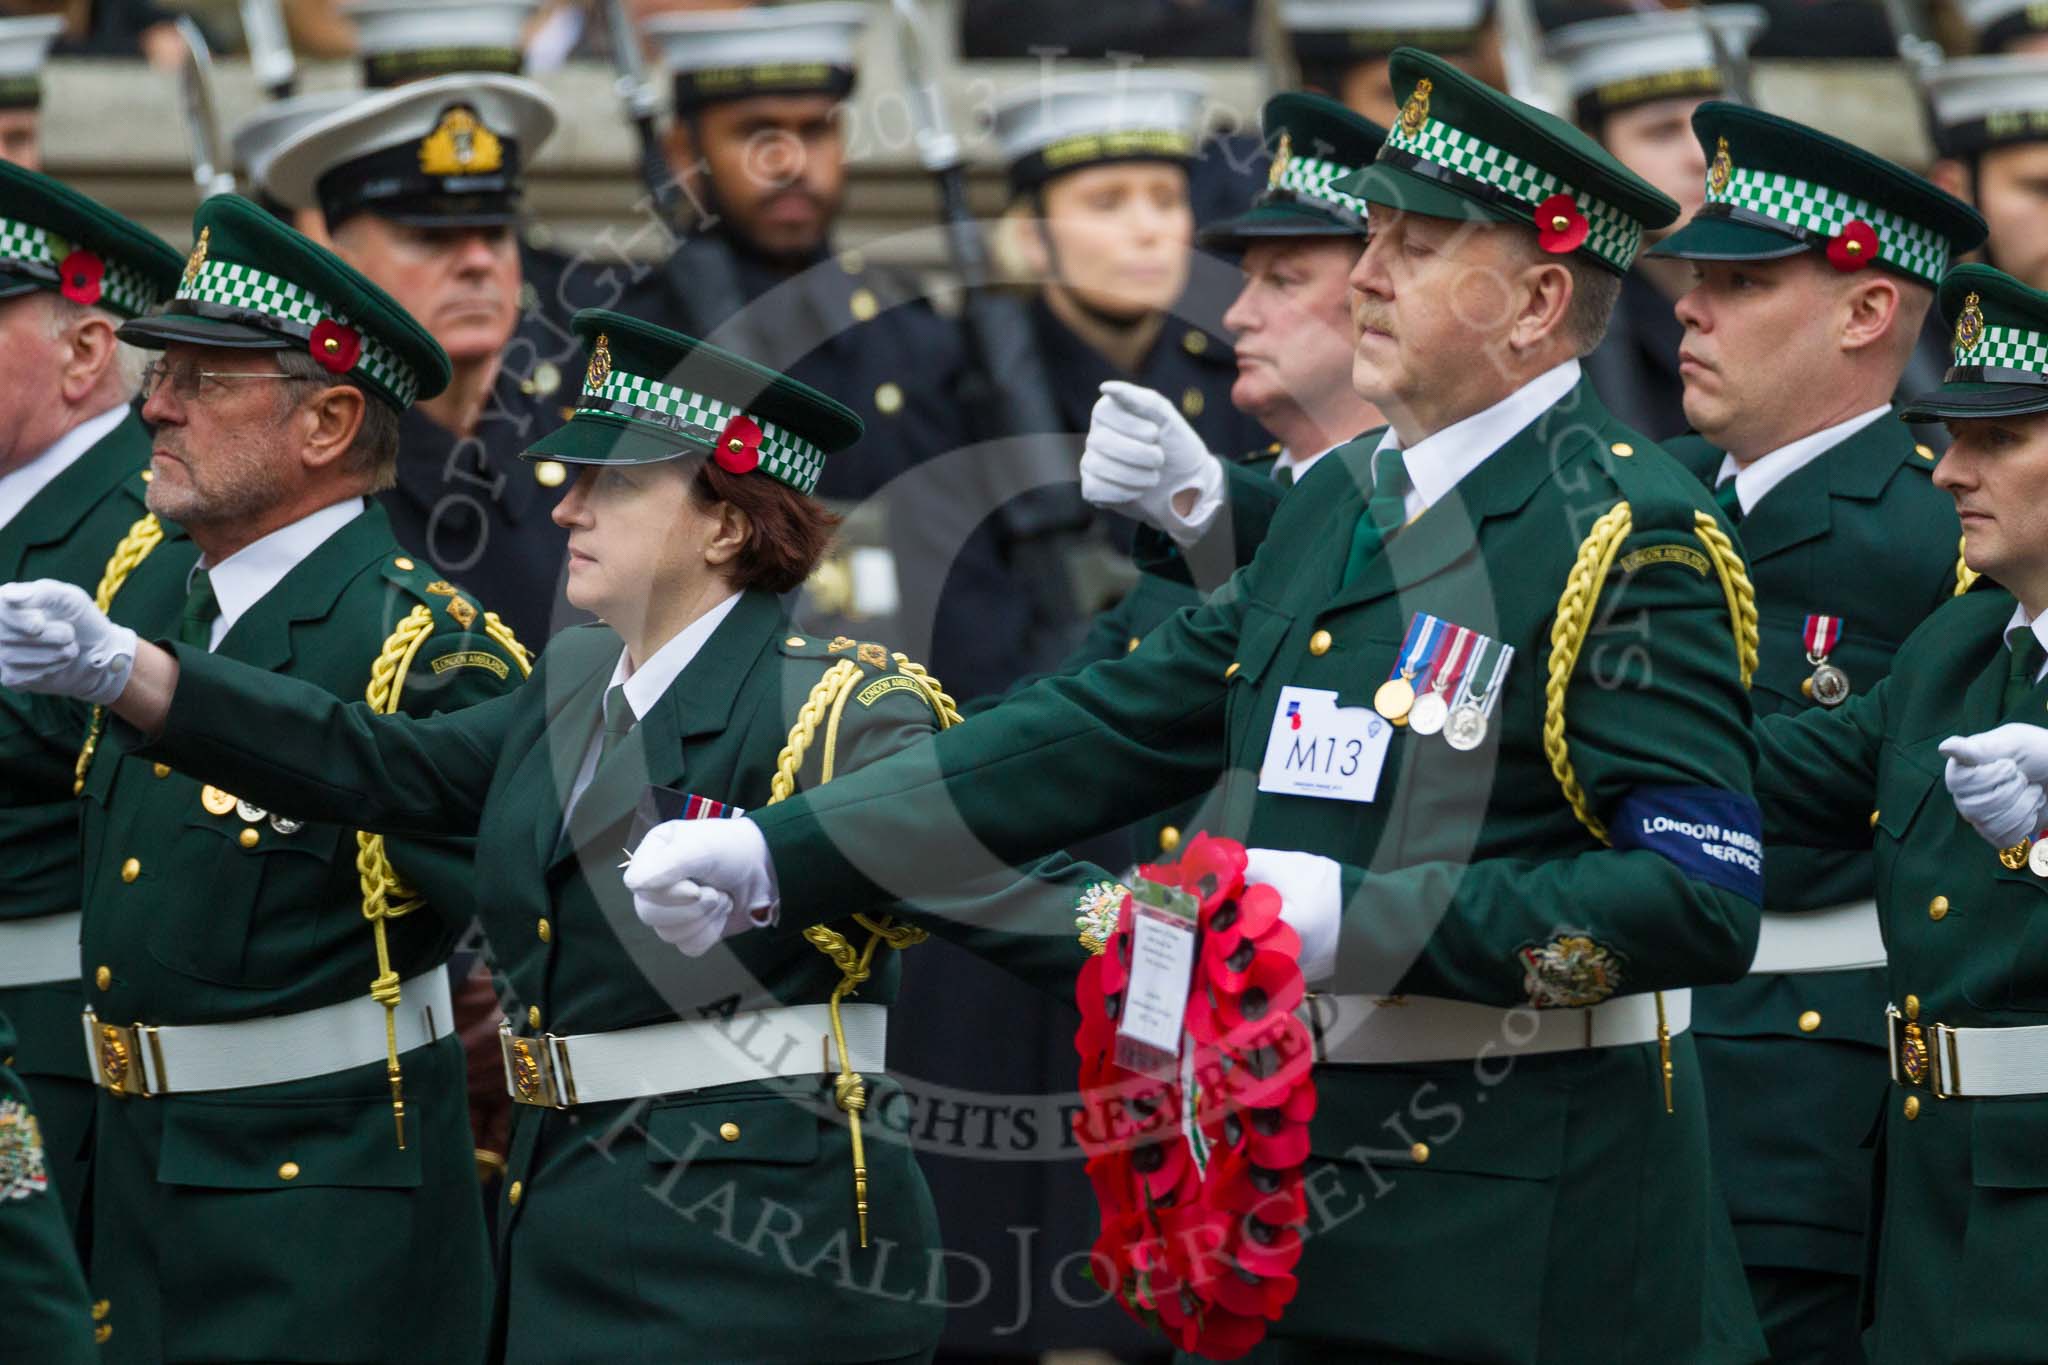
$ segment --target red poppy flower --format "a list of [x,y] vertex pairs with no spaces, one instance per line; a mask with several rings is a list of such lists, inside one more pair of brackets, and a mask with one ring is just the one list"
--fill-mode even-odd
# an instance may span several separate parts
[[1246,1270],[1262,1276],[1278,1276],[1291,1272],[1301,1257],[1303,1245],[1299,1230],[1291,1225],[1269,1223],[1254,1215],[1245,1215],[1239,1226],[1240,1236],[1235,1248],[1237,1260]]
[[323,319],[313,327],[308,344],[309,353],[329,372],[337,375],[346,373],[356,364],[361,352],[361,338],[355,330],[330,319]]
[[1241,988],[1223,997],[1216,1012],[1217,1021],[1226,1031],[1226,1039],[1232,1041],[1248,1029],[1264,1026],[1278,1016],[1290,1013],[1303,1002],[1305,988],[1298,962],[1280,953],[1262,950],[1256,952],[1243,974]]
[[1263,1339],[1267,1325],[1264,1319],[1226,1312],[1212,1311],[1205,1317],[1201,1333],[1193,1352],[1206,1359],[1220,1361],[1236,1359],[1248,1353]]
[[1870,224],[1860,219],[1850,221],[1843,230],[1829,241],[1825,253],[1830,264],[1839,271],[1849,273],[1863,269],[1878,261],[1880,244],[1877,234]]
[[1235,1314],[1254,1319],[1278,1316],[1278,1305],[1272,1305],[1272,1299],[1279,1293],[1283,1279],[1287,1285],[1286,1298],[1292,1298],[1292,1276],[1271,1279],[1233,1263],[1214,1277],[1209,1289],[1213,1302],[1227,1314]]
[[761,427],[752,419],[743,413],[733,416],[720,434],[713,458],[720,467],[730,473],[743,474],[753,471],[759,464],[759,449],[762,438]]
[[1180,874],[1178,884],[1200,901],[1205,918],[1242,885],[1247,859],[1245,847],[1233,841],[1217,839],[1199,833],[1189,844],[1178,865]]
[[1537,205],[1534,212],[1534,222],[1539,234],[1539,244],[1546,253],[1563,254],[1576,250],[1587,238],[1590,228],[1587,218],[1571,195],[1561,192],[1550,196]]
[[68,300],[81,305],[94,305],[101,299],[105,268],[103,260],[93,251],[82,249],[74,249],[68,253],[58,265],[60,293]]
[[1278,1108],[1309,1073],[1314,1061],[1311,1037],[1301,1021],[1289,1013],[1257,1026],[1249,1025],[1231,1040],[1234,1065],[1224,1079],[1232,1101],[1249,1109]]

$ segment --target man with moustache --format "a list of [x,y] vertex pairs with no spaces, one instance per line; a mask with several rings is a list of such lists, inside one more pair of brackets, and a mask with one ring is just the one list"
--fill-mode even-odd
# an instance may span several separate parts
[[[55,180],[11,164],[0,164],[0,440],[0,569],[8,579],[55,578],[94,592],[107,576],[109,554],[142,518],[150,436],[129,405],[136,379],[114,336],[122,321],[153,309],[175,289],[180,257],[160,238]],[[78,1031],[80,934],[76,765],[90,725],[89,707],[64,699],[0,689],[0,993],[0,1313],[9,1350],[36,1361],[71,1363],[93,1359],[92,1326],[72,1239],[84,1186],[94,1093]],[[109,601],[115,615],[127,621],[142,604],[128,594]]]
[[[324,1360],[437,1364],[481,1353],[486,1270],[460,1046],[450,1034],[446,920],[408,908],[466,902],[471,872],[466,844],[360,843],[355,831],[268,810],[131,753],[141,738],[117,723],[102,731],[82,772],[79,858],[87,1037],[98,1094],[90,1180],[90,1267],[103,1363],[302,1358],[312,1340]],[[155,429],[148,507],[183,526],[200,553],[195,567],[152,554],[123,593],[170,593],[176,639],[419,716],[504,694],[523,676],[524,656],[494,617],[399,546],[369,496],[394,478],[400,410],[447,383],[448,361],[429,335],[368,280],[246,199],[216,195],[198,210],[195,245],[168,305],[122,326],[122,339],[163,352],[144,381],[142,418]]]
[[[1934,456],[1896,416],[1891,402],[1948,261],[1982,242],[1983,220],[1920,177],[1813,129],[1737,105],[1707,102],[1692,122],[1709,167],[1706,205],[1652,254],[1690,269],[1695,284],[1677,301],[1686,415],[1698,432],[1669,446],[1708,486],[1738,530],[1757,592],[1761,642],[1752,698],[1763,716],[1833,709],[1880,683],[1905,639],[1956,590],[1958,528],[1948,501],[1929,481]],[[1853,1365],[1866,1216],[1869,1117],[1884,1084],[1883,952],[1868,860],[1856,853],[1777,842],[1767,848],[1763,933],[1747,979],[1698,993],[1694,1028],[1714,1123],[1714,1158],[1773,1360],[1811,1365]]]
[[[1386,435],[1340,447],[1281,506],[1261,551],[1225,592],[1164,624],[1127,656],[1036,687],[912,750],[741,820],[672,823],[626,872],[639,915],[668,935],[766,910],[781,934],[870,900],[936,891],[971,866],[970,845],[1019,859],[1125,818],[1132,790],[1181,799],[1222,781],[1214,830],[1251,845],[1249,877],[1277,888],[1328,1019],[1310,1040],[1321,1066],[1305,1180],[1316,1189],[1295,1294],[1256,1357],[1495,1362],[1755,1361],[1760,1338],[1703,1310],[1742,1286],[1707,1175],[1706,1116],[1688,1026],[1690,986],[1737,977],[1753,953],[1761,878],[1743,670],[1746,581],[1703,490],[1668,457],[1606,414],[1580,374],[1644,232],[1670,223],[1676,207],[1584,136],[1426,54],[1402,50],[1391,65],[1404,106],[1375,165],[1337,187],[1371,204],[1371,238],[1350,280],[1358,296],[1354,383],[1391,421]],[[1286,763],[1300,732],[1373,754],[1332,793]]]
[[[1707,162],[1692,134],[1691,115],[1703,101],[1725,94],[1723,60],[1740,64],[1765,24],[1765,12],[1757,6],[1717,4],[1679,12],[1649,11],[1570,23],[1548,35],[1547,53],[1561,71],[1577,125],[1681,206],[1679,222],[1687,221],[1703,204]],[[1685,265],[1652,254],[1641,258],[1623,282],[1621,298],[1604,342],[1586,361],[1591,382],[1617,418],[1662,442],[1688,430],[1677,358],[1682,329],[1673,316],[1672,303],[1692,283]]]
[[402,414],[397,485],[379,496],[399,543],[431,564],[442,578],[505,605],[506,619],[520,638],[540,645],[571,612],[560,596],[566,536],[550,517],[566,486],[566,469],[553,461],[528,468],[517,455],[561,421],[560,404],[507,361],[520,318],[523,173],[557,125],[555,102],[538,86],[515,75],[460,73],[419,80],[368,96],[300,129],[271,155],[264,169],[263,190],[290,209],[318,209],[335,252],[385,290],[426,327],[450,357],[453,377],[447,389]]

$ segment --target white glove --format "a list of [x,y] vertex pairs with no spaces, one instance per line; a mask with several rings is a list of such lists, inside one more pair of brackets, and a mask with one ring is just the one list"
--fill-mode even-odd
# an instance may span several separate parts
[[[1121,511],[1165,533],[1184,546],[1199,540],[1223,504],[1224,469],[1172,402],[1155,391],[1119,381],[1107,381],[1091,414],[1091,424],[1079,468],[1083,495],[1091,504]],[[1174,508],[1177,496],[1193,491],[1193,501],[1185,515]]]
[[659,936],[689,957],[699,957],[727,937],[772,923],[779,897],[766,841],[753,821],[742,819],[669,820],[652,828],[634,852],[623,877],[624,885],[633,894],[636,916]]
[[1949,738],[1939,748],[1948,757],[1944,777],[1959,814],[1993,847],[2005,849],[2039,832],[2048,813],[2048,790],[2044,790],[2042,774],[2048,773],[2048,733],[2031,724],[2011,723],[1974,736]]
[[1301,964],[1304,980],[1311,984],[1329,978],[1335,970],[1342,911],[1341,870],[1339,863],[1327,857],[1298,851],[1252,848],[1247,850],[1246,882],[1265,883],[1279,892],[1283,905],[1281,919],[1296,931],[1302,943]]
[[118,700],[129,681],[138,644],[134,630],[114,625],[83,590],[71,584],[46,579],[0,586],[0,686],[31,692],[68,696],[103,705]]

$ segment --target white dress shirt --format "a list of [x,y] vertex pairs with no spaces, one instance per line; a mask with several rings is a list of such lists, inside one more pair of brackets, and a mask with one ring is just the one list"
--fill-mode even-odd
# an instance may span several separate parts
[[[1411,485],[1403,504],[1407,520],[1412,521],[1453,489],[1460,481],[1566,396],[1581,379],[1580,361],[1571,359],[1542,374],[1493,406],[1442,429],[1404,450],[1404,463]],[[1401,442],[1390,426],[1376,449],[1401,449]]]
[[[2014,633],[2024,630],[2030,630],[2043,647],[2048,651],[2048,614],[2030,619],[2024,606],[2016,603],[2014,612],[2004,630],[2004,637],[2010,651]],[[2048,675],[2048,661],[2036,670],[2034,681],[2038,684],[2044,675]]]
[[96,444],[115,429],[129,412],[128,404],[122,403],[76,425],[45,450],[20,467],[0,476],[0,528],[5,528],[28,504],[33,498],[80,459]]
[[1338,446],[1332,445],[1312,455],[1299,457],[1290,449],[1285,449],[1277,456],[1271,473],[1276,479],[1283,470],[1291,470],[1293,483],[1298,483],[1319,462]]
[[[736,591],[702,614],[663,645],[639,667],[635,669],[623,648],[605,692],[621,684],[636,725],[669,689],[740,600]],[[564,811],[567,816],[595,776],[604,730],[603,712],[600,708],[598,725],[588,744]]]
[[1869,410],[1838,424],[1800,439],[1742,466],[1726,454],[1715,479],[1717,488],[1730,477],[1734,477],[1738,502],[1745,517],[1778,484],[1853,435],[1891,412],[1889,404]]
[[216,565],[199,564],[206,569],[220,611],[210,634],[208,650],[215,650],[238,619],[276,587],[287,574],[337,532],[366,510],[366,500],[353,496],[320,509],[245,546]]

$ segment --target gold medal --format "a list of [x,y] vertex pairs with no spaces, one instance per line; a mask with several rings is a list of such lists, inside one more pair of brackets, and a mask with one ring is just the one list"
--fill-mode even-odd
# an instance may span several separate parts
[[210,815],[221,816],[234,812],[238,800],[234,796],[214,786],[208,785],[203,787],[200,798],[202,806]]
[[1999,850],[1998,857],[2001,865],[2007,869],[2015,871],[2029,865],[2031,840],[2023,839],[2016,844]]
[[1413,671],[1404,669],[1401,676],[1387,680],[1377,690],[1374,697],[1374,709],[1384,718],[1397,724],[1405,722],[1416,700],[1412,683]]

